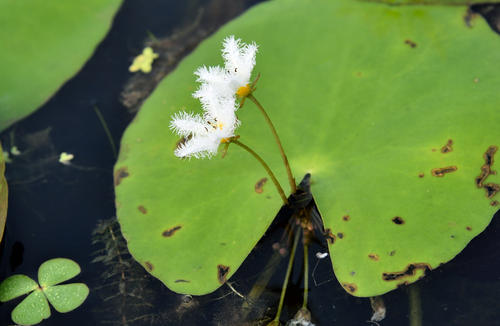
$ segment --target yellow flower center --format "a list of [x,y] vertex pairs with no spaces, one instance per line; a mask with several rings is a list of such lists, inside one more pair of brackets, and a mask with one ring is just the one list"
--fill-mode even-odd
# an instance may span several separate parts
[[221,141],[221,143],[226,143],[230,142],[230,138],[222,138]]
[[223,123],[219,122],[218,122],[216,126],[216,128],[219,128],[217,129],[222,130],[224,125]]
[[249,84],[247,84],[247,85],[239,87],[236,93],[237,96],[241,98],[244,98],[251,94],[251,89]]

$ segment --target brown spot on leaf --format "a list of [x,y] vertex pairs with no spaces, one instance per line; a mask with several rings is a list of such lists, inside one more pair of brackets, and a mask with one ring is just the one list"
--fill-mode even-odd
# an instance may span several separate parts
[[144,263],[146,268],[148,271],[149,272],[153,271],[154,267],[153,264],[148,261],[147,261]]
[[349,221],[350,220],[350,216],[349,215],[345,215],[342,217],[343,221]]
[[117,186],[121,183],[122,179],[129,176],[129,173],[127,167],[119,167],[114,173],[114,185]]
[[324,235],[329,245],[330,244],[334,244],[336,238],[332,231],[329,228],[324,231]]
[[441,148],[441,153],[446,154],[444,153],[448,153],[452,151],[453,151],[452,144],[453,146],[453,140],[451,139],[449,139],[445,145]]
[[484,184],[483,187],[486,191],[486,194],[487,198],[491,199],[492,198],[500,191],[500,186],[499,184],[491,183],[486,183],[488,184]]
[[166,237],[170,237],[174,235],[174,233],[178,231],[178,230],[182,228],[183,227],[179,225],[174,227],[173,227],[162,232],[162,236]]
[[344,233],[340,232],[338,234],[337,232],[337,236],[339,239],[343,239],[344,237]]
[[190,281],[182,279],[178,279],[178,280],[173,281],[176,283],[190,283]]
[[405,223],[405,222],[400,216],[396,216],[392,218],[392,222],[398,225],[401,225]]
[[143,205],[139,205],[138,208],[139,211],[143,214],[147,214],[147,210]]
[[394,256],[396,252],[396,250],[392,250],[389,254],[389,256]]
[[423,173],[419,173],[418,177],[421,178],[422,178],[426,175]]
[[493,201],[491,201],[490,204],[492,206],[498,206],[500,204],[499,201],[495,200]]
[[382,273],[382,279],[386,281],[391,281],[398,280],[414,276],[419,269],[423,270],[425,275],[428,271],[432,270],[430,265],[426,263],[412,263],[407,266],[403,271],[393,272]]
[[447,166],[449,167],[438,168],[432,169],[431,172],[432,176],[439,177],[444,177],[445,174],[457,171],[459,169],[455,166]]
[[485,162],[481,167],[481,171],[480,176],[476,177],[475,182],[478,188],[482,188],[485,181],[487,177],[491,174],[496,174],[496,172],[492,170],[492,166],[494,162],[494,156],[499,147],[492,145],[491,144],[483,155],[483,157]]
[[469,225],[468,227],[467,225],[466,230],[471,231],[472,229]]
[[[498,149],[498,147],[494,145],[490,145],[486,151],[483,156],[485,163],[481,167],[481,171],[480,175],[475,178],[475,183],[478,188],[484,188],[486,192],[486,197],[490,199],[494,197],[500,190],[500,185],[495,183],[485,183],[485,182],[489,175],[493,175],[496,174],[496,171],[492,170],[492,168],[494,161],[494,156]],[[491,202],[490,205],[494,206]]]
[[379,255],[372,253],[367,256],[372,260],[377,261],[379,260]]
[[353,283],[342,283],[343,288],[347,291],[352,294],[356,292],[357,290],[357,285]]
[[261,194],[263,191],[264,190],[263,187],[267,181],[268,179],[265,177],[261,179],[255,184],[255,192],[259,194]]
[[220,284],[224,284],[225,283],[227,279],[227,275],[229,272],[231,267],[220,264],[217,267],[217,278]]
[[408,45],[412,48],[418,47],[417,46],[417,44],[413,41],[409,39],[407,39],[403,42]]
[[431,149],[432,152],[436,152],[437,150],[434,148]]

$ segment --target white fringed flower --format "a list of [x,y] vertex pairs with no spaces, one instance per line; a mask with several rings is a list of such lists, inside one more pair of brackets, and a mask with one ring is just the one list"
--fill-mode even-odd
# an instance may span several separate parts
[[200,158],[211,157],[216,154],[220,144],[229,141],[230,138],[235,136],[234,132],[239,123],[233,111],[232,113],[224,116],[220,116],[221,120],[205,120],[202,116],[182,112],[175,115],[171,121],[170,128],[186,139],[175,149],[174,154],[179,157],[191,157]]
[[180,136],[184,138],[184,142],[179,145],[174,153],[179,157],[192,157],[199,158],[210,157],[216,154],[220,144],[229,141],[230,138],[235,136],[235,129],[240,125],[235,113],[239,106],[235,97],[243,97],[251,93],[249,84],[252,71],[255,64],[255,56],[257,52],[257,47],[254,43],[250,44],[245,44],[233,36],[229,36],[224,40],[222,54],[225,61],[224,69],[218,66],[210,67],[201,66],[194,74],[198,76],[197,81],[201,83],[199,89],[192,96],[200,100],[204,112],[203,116],[182,112],[175,114],[169,127]]
[[258,48],[255,43],[248,44],[242,43],[240,39],[235,39],[234,36],[229,36],[224,40],[222,54],[225,61],[225,69],[231,76],[230,86],[235,94],[241,87],[247,86],[250,82],[250,77],[256,61],[255,59]]

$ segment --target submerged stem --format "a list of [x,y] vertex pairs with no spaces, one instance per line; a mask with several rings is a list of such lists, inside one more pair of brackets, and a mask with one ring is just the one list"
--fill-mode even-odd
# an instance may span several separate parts
[[247,97],[256,105],[264,116],[265,119],[271,130],[279,148],[287,173],[292,193],[296,193],[296,184],[286,155],[283,148],[282,144],[275,128],[270,118],[265,110],[258,100],[250,93]]
[[409,305],[409,318],[410,326],[422,326],[422,312],[421,305],[420,290],[419,285],[414,283],[408,287]]
[[231,142],[239,146],[244,149],[257,159],[267,172],[270,177],[275,185],[285,205],[288,205],[288,200],[279,182],[272,171],[262,158],[254,151],[249,147],[236,139],[232,139]]
[[116,159],[118,155],[117,152],[116,146],[111,133],[103,116],[99,109],[95,104],[94,106],[94,110],[106,134],[112,150],[113,152],[114,158]]
[[307,241],[305,241],[306,238],[303,229],[303,236],[304,242],[303,240],[304,256],[304,286],[303,303],[302,308],[307,308],[308,294],[308,271],[309,267],[308,250],[308,245]]
[[295,236],[293,242],[292,249],[290,253],[290,256],[288,265],[284,282],[283,283],[280,299],[277,312],[275,318],[271,323],[272,324],[278,325],[281,313],[283,306],[285,295],[289,280],[294,260],[297,246],[300,235],[300,232],[296,231]]

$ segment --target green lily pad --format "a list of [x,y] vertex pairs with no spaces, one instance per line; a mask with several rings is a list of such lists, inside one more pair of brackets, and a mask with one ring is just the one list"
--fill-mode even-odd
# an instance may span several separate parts
[[2,148],[0,143],[0,243],[3,238],[3,235],[7,216],[8,198],[8,187],[7,182],[5,178],[5,158],[3,157],[3,153]]
[[77,263],[72,260],[64,258],[55,258],[47,261],[40,265],[38,272],[38,280],[40,284],[43,288],[57,284],[68,280],[78,275],[81,271],[80,267]]
[[0,3],[0,43],[4,50],[0,54],[0,70],[2,74],[0,81],[0,130],[4,129],[17,120],[29,114],[46,101],[61,85],[75,74],[90,56],[111,25],[111,20],[122,0],[75,0],[64,2],[53,0],[40,1],[34,0],[19,1],[13,0],[5,0]]
[[46,298],[40,289],[37,289],[23,300],[11,313],[11,317],[14,322],[19,325],[34,325],[40,323],[44,319],[49,318],[51,314],[49,305]]
[[9,277],[0,283],[0,302],[6,302],[25,294],[26,294],[38,288],[38,284],[33,280],[27,276],[21,274],[17,274]]
[[80,306],[84,302],[87,297],[89,293],[89,289],[85,284],[81,283],[71,283],[73,284],[68,284],[53,286],[44,289],[44,293],[51,304],[55,309],[57,311],[61,313],[65,313],[73,310]]
[[[174,291],[182,293],[203,294],[213,291],[235,272],[274,218],[282,202],[270,181],[257,193],[255,185],[267,176],[262,168],[245,152],[232,144],[226,157],[207,160],[178,160],[172,153],[178,139],[167,129],[172,114],[184,108],[199,112],[200,104],[190,96],[198,87],[192,72],[201,65],[221,65],[220,51],[222,38],[233,34],[247,42],[254,41],[260,46],[255,72],[262,73],[255,95],[265,106],[276,125],[297,180],[308,172],[312,174],[312,191],[324,221],[332,262],[337,279],[350,294],[358,296],[376,296],[416,280],[426,272],[450,260],[487,226],[498,207],[498,196],[493,190],[500,182],[500,174],[483,175],[500,142],[498,115],[500,75],[493,69],[500,61],[500,38],[480,19],[471,29],[464,20],[467,7],[401,6],[397,7],[349,0],[330,1],[276,0],[255,7],[204,42],[155,90],[122,138],[120,157],[115,167],[117,214],[131,253],[147,270]],[[285,187],[287,180],[277,148],[259,111],[249,101],[237,112],[242,124],[238,131],[241,140],[262,155]]]

